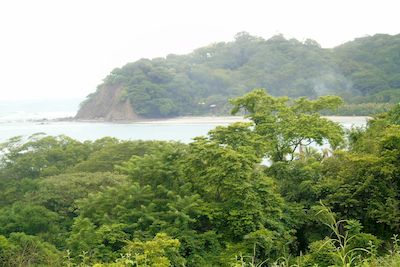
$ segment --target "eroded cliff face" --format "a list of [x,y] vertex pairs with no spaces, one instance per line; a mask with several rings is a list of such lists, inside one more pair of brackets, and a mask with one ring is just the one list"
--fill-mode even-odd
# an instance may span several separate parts
[[124,100],[121,100],[121,96],[122,90],[121,86],[102,87],[98,92],[81,107],[74,119],[81,120],[87,120],[110,121],[136,121],[141,119],[134,111],[128,99]]

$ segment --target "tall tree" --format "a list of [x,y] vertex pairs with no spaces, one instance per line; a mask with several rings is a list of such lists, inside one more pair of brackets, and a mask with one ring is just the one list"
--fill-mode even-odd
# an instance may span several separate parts
[[254,125],[254,131],[262,137],[267,146],[265,153],[273,162],[280,161],[293,160],[296,150],[302,146],[310,145],[312,142],[322,146],[326,140],[333,147],[340,145],[343,140],[343,130],[339,124],[322,117],[319,112],[326,109],[333,109],[338,107],[342,102],[341,98],[336,96],[322,96],[315,100],[309,100],[305,98],[300,98],[292,101],[286,97],[273,97],[268,94],[262,89],[256,89],[242,97],[238,97],[230,102],[233,104],[232,114],[236,114],[243,108],[246,117],[253,121]]

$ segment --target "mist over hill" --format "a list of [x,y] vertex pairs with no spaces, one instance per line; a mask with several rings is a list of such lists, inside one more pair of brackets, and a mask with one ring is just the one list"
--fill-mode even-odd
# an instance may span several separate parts
[[[216,43],[194,50],[191,54],[181,55],[170,54],[164,58],[142,59],[113,70],[98,87],[96,92],[90,94],[82,104],[76,119],[126,120],[134,120],[140,118],[158,118],[191,115],[227,114],[230,108],[228,103],[229,99],[246,93],[255,88],[264,88],[274,96],[305,97],[314,98],[321,95],[338,95],[343,97],[347,104],[347,113],[361,115],[366,113],[379,111],[400,100],[400,35],[379,34],[361,38],[330,49],[323,48],[315,41],[309,39],[303,42],[293,39],[286,39],[281,35],[277,35],[267,40],[242,32],[236,35],[234,41]],[[346,108],[341,113],[346,113]]]

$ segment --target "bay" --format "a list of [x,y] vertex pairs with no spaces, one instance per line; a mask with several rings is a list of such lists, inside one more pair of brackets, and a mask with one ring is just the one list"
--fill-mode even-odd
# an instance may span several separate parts
[[[191,142],[194,137],[204,135],[219,125],[227,125],[233,122],[244,120],[239,117],[187,117],[167,120],[153,121],[134,123],[111,123],[89,122],[8,122],[0,123],[0,142],[3,142],[14,136],[22,136],[26,138],[35,133],[43,133],[49,135],[66,135],[81,141],[88,140],[95,140],[107,136],[125,140],[163,140],[168,141],[172,140],[186,143]],[[346,128],[354,126],[360,127],[366,124],[368,117],[329,117],[329,119],[338,122]]]

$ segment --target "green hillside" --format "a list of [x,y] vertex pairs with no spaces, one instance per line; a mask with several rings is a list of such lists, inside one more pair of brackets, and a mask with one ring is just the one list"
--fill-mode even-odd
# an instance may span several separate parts
[[142,117],[168,117],[185,115],[226,114],[229,110],[227,99],[241,95],[255,88],[266,88],[271,95],[293,97],[306,96],[312,98],[322,95],[334,94],[344,97],[348,105],[342,108],[341,113],[360,114],[384,110],[394,103],[400,100],[400,35],[393,36],[382,34],[360,38],[331,49],[324,49],[314,40],[299,41],[294,39],[285,39],[281,34],[266,40],[243,32],[236,35],[234,41],[216,43],[198,49],[187,55],[169,55],[165,58],[142,59],[113,70],[98,87],[97,92],[90,95],[83,105],[95,100],[100,91],[118,87],[122,90],[118,97],[119,101],[129,100],[136,114]]

